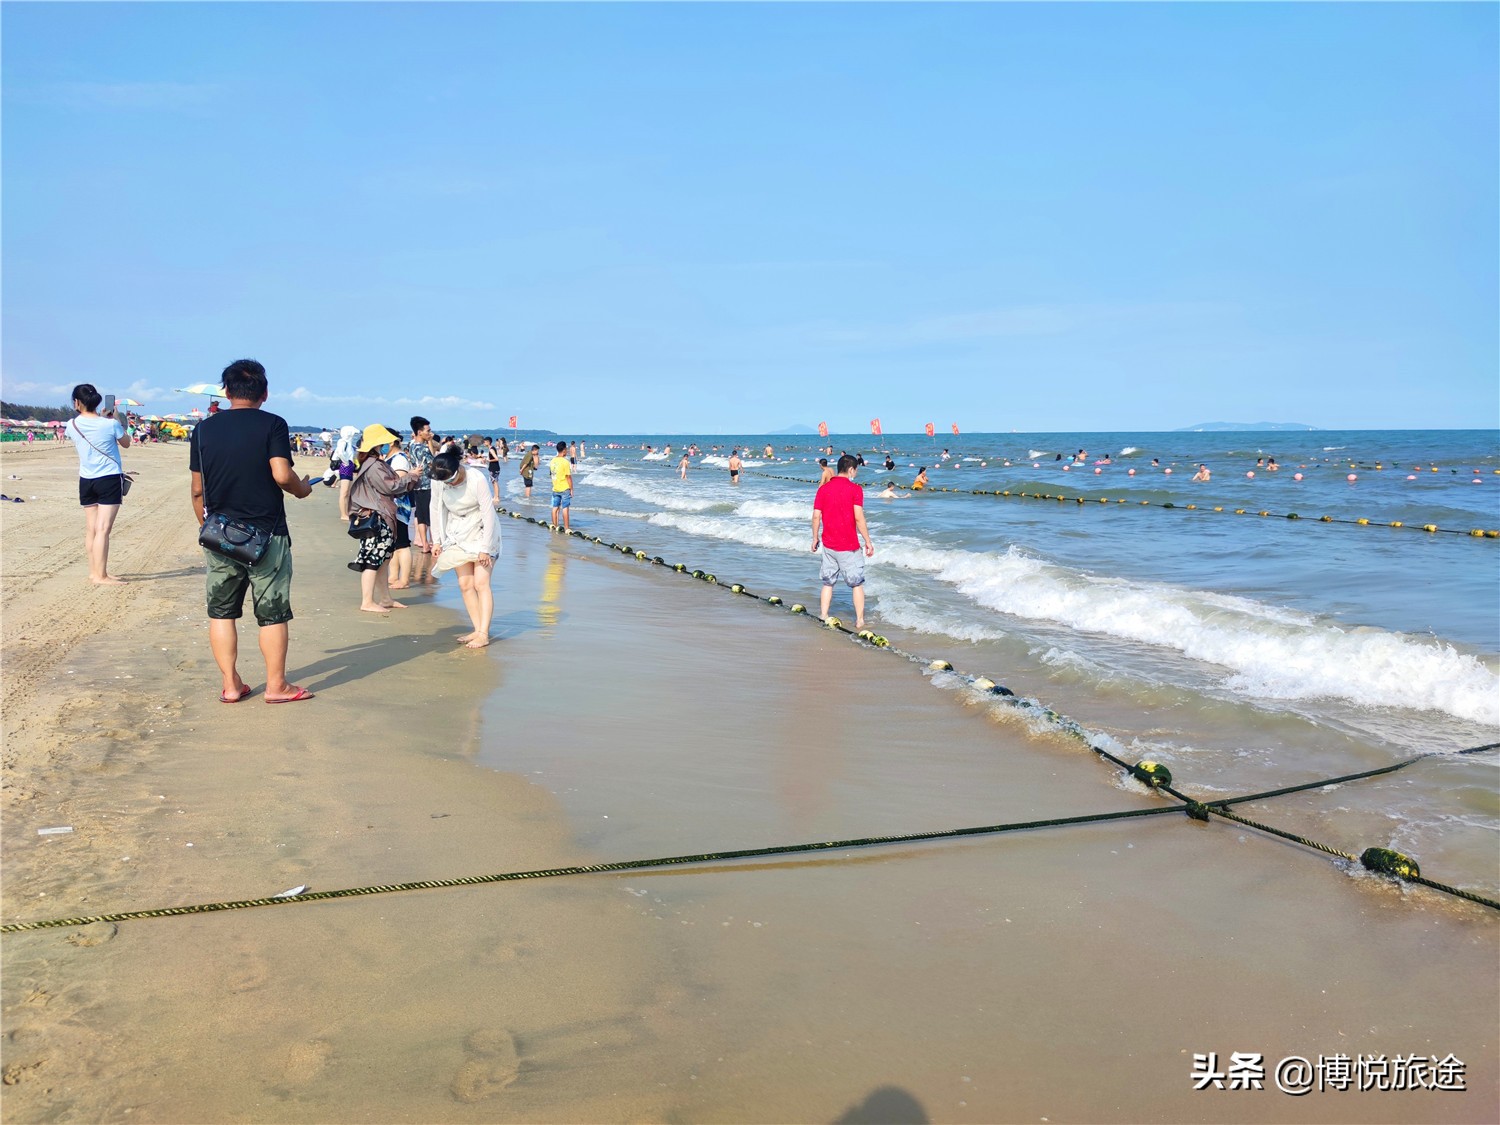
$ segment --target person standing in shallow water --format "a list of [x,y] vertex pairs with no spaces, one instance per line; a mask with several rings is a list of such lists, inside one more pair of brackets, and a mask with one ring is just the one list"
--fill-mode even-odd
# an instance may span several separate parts
[[[856,618],[856,628],[864,628],[865,597],[863,587],[865,579],[864,559],[873,555],[873,548],[864,513],[862,488],[853,482],[859,465],[856,458],[846,454],[838,460],[836,476],[817,490],[812,518],[812,551],[822,551],[820,616],[827,620],[835,585],[841,580],[850,587]],[[864,542],[863,556],[860,550],[861,535]]]
[[200,528],[209,513],[225,515],[269,533],[269,543],[259,562],[248,565],[205,548],[210,646],[222,677],[221,702],[237,704],[252,693],[237,671],[238,624],[247,590],[251,596],[259,632],[259,647],[266,666],[265,702],[275,704],[311,699],[314,694],[286,679],[285,670],[292,613],[290,594],[292,572],[291,543],[285,517],[283,493],[301,499],[312,493],[311,479],[294,472],[287,424],[283,418],[261,409],[269,394],[264,366],[246,358],[226,367],[221,378],[230,405],[197,425],[190,436],[191,505]]
[[123,502],[125,476],[119,451],[132,443],[125,428],[115,417],[96,414],[103,397],[92,384],[79,384],[72,390],[73,407],[78,413],[65,428],[78,453],[80,461],[79,497],[85,516],[85,550],[91,581],[97,585],[123,584],[123,580],[108,573],[109,538]]

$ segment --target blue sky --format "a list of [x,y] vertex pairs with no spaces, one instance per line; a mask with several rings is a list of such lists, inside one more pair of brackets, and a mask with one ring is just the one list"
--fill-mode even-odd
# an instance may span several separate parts
[[826,419],[836,432],[958,424],[967,431],[1168,429],[1209,420],[1288,420],[1332,428],[1495,426],[1500,420],[1498,9],[1492,5],[966,5],[10,4],[3,8],[3,368],[6,399],[50,403],[81,379],[168,411],[192,404],[167,389],[209,379],[242,354],[268,365],[274,408],[295,423],[398,421],[419,410],[443,427],[533,426],[568,432],[751,432]]

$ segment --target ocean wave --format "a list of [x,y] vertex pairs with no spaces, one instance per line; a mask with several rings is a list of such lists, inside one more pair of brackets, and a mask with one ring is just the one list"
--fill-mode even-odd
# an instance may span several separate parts
[[[728,457],[715,454],[708,454],[701,457],[700,464],[724,469],[728,469]],[[741,457],[742,467],[749,468],[763,466],[767,462]]]
[[811,499],[804,501],[780,501],[752,500],[739,504],[734,510],[735,515],[746,518],[787,519],[797,519],[810,522],[812,510]]
[[1000,555],[922,547],[897,540],[886,543],[883,556],[891,565],[934,575],[983,608],[1028,620],[1049,623],[1168,649],[1230,671],[1225,686],[1238,693],[1278,700],[1338,698],[1369,706],[1443,711],[1466,720],[1500,725],[1500,676],[1477,658],[1442,642],[1369,628],[1350,628],[1239,597],[1088,575],[1031,557],[1012,547]]
[[663,481],[643,479],[606,466],[600,466],[580,476],[580,483],[592,487],[601,487],[620,492],[651,507],[693,512],[710,510],[722,501],[686,495],[679,489]]
[[1139,452],[1138,447],[1126,446],[1120,450],[1118,456],[1128,456]]

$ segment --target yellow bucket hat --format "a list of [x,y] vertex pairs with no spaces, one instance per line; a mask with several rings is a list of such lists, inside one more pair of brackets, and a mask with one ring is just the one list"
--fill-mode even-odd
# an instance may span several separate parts
[[397,435],[392,432],[381,424],[373,424],[364,428],[358,450],[362,453],[369,452],[381,446],[399,440]]

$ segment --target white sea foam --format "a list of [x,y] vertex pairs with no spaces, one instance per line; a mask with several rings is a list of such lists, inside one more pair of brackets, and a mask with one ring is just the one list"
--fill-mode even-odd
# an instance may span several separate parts
[[668,455],[664,452],[650,452],[642,455],[641,460],[646,461],[661,461],[666,459]]
[[1098,578],[1027,556],[1013,547],[1001,555],[922,547],[897,538],[886,542],[883,557],[892,565],[929,574],[951,585],[980,606],[1006,614],[1166,648],[1230,670],[1227,688],[1260,697],[1285,700],[1335,697],[1366,705],[1443,711],[1471,721],[1500,724],[1500,676],[1474,656],[1460,653],[1447,644],[1371,628],[1348,628],[1247,599],[1114,578]]
[[1042,451],[1033,449],[1028,452],[1028,459],[1035,460],[1050,455],[1055,451]]
[[[728,457],[715,454],[709,454],[702,457],[700,462],[702,465],[728,469]],[[748,468],[762,466],[767,462],[742,457],[741,462],[743,467]]]
[[650,516],[648,522],[657,526],[673,528],[693,534],[760,547],[806,553],[809,536],[807,531],[783,529],[730,518],[660,512]]
[[810,499],[805,501],[782,501],[750,500],[740,504],[734,510],[734,514],[745,518],[794,519],[809,521],[812,513],[812,503]]
[[1138,447],[1126,446],[1119,451],[1119,456],[1127,456],[1139,452]]
[[601,487],[620,492],[652,507],[690,512],[705,511],[715,506],[718,501],[700,496],[687,495],[680,480],[671,478],[675,485],[666,480],[647,479],[601,465],[582,475],[579,483],[592,487]]

